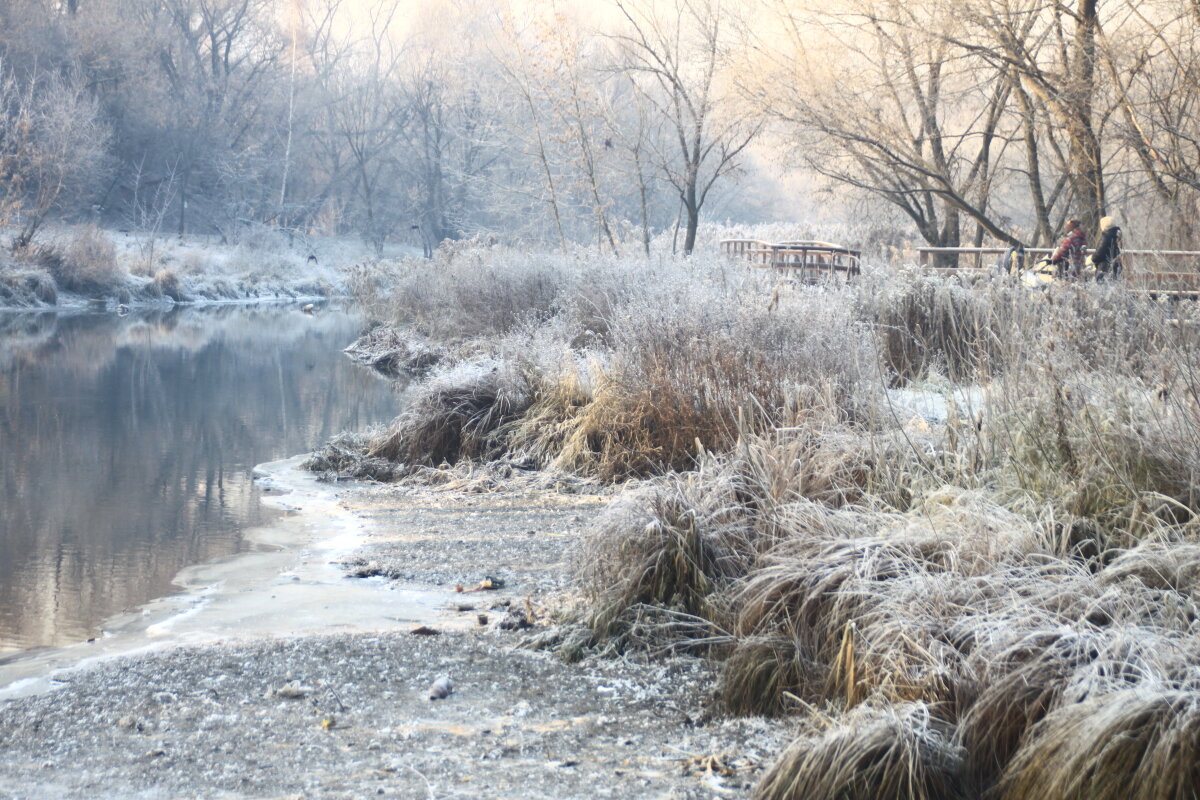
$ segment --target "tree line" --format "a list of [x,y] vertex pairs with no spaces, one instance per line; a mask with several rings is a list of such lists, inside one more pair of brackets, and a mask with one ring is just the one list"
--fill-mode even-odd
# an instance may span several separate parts
[[1200,182],[1199,0],[937,0],[917,6],[897,0],[758,0],[609,0],[600,6],[566,0],[511,5],[460,0],[0,0],[0,218],[17,250],[29,246],[46,221],[58,217],[143,230],[237,237],[250,226],[360,237],[379,249],[389,240],[423,244],[478,234],[554,243],[587,242],[613,250],[648,249],[651,236],[671,230],[678,250],[689,252],[705,213],[788,216],[788,207],[762,208],[759,193],[741,190],[769,180],[757,166],[772,157],[868,214],[903,218],[924,244],[946,246],[995,242],[1047,244],[1070,216],[1094,231],[1101,215],[1117,214],[1155,247],[1197,246],[1196,203]]

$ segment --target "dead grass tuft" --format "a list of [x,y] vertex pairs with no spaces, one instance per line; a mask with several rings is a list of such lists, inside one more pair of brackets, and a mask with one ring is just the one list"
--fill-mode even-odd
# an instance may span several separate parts
[[365,364],[385,375],[396,377],[405,374],[422,374],[435,366],[444,358],[444,353],[423,339],[404,334],[391,326],[380,324],[373,327],[347,347],[344,352],[357,362]]
[[33,306],[42,303],[53,305],[57,303],[58,296],[54,281],[46,272],[28,269],[10,269],[0,263],[0,306],[15,307]]
[[318,473],[322,480],[333,481],[348,479],[387,482],[395,480],[400,472],[397,465],[384,459],[368,455],[371,434],[343,433],[336,436],[328,443],[316,451],[300,465],[302,469]]
[[923,703],[881,708],[862,705],[822,732],[800,738],[789,747],[770,768],[757,787],[754,797],[758,800],[953,800],[966,797],[960,786],[961,750],[951,742],[948,726],[938,720]]
[[529,383],[520,369],[507,362],[486,360],[461,364],[436,374],[420,386],[408,406],[384,434],[374,439],[368,450],[369,456],[413,466],[437,466],[444,463],[453,464],[462,458],[487,458],[504,452],[507,446],[497,430],[524,414],[531,402]]
[[1023,800],[1027,798],[1055,798],[1059,800],[1195,800],[1200,786],[1200,692],[1163,686],[1134,688],[1093,697],[1057,709],[1038,723],[1005,771],[996,795],[1004,800]]
[[729,487],[695,476],[689,479],[669,476],[612,504],[590,532],[580,577],[592,611],[591,625],[600,637],[614,636],[627,627],[626,611],[640,605],[658,606],[713,622],[724,628],[723,590],[748,570],[748,549],[741,542],[753,535],[742,512],[732,503]]
[[660,304],[629,307],[607,327],[614,349],[603,358],[574,359],[543,380],[529,414],[514,434],[515,448],[534,453],[557,468],[613,480],[692,468],[703,452],[726,452],[747,432],[766,430],[787,420],[815,413],[852,422],[861,417],[867,404],[860,394],[862,359],[846,359],[840,352],[849,333],[845,309],[812,310],[807,326],[756,308],[726,307],[709,299],[686,317],[663,314]]
[[802,643],[779,635],[752,637],[738,641],[723,663],[717,697],[724,712],[737,715],[779,715],[797,706],[798,702],[817,702],[822,698],[826,679],[825,665],[805,654]]
[[965,286],[958,281],[934,276],[896,278],[886,282],[877,293],[864,293],[859,296],[859,312],[877,332],[882,363],[893,380],[900,384],[937,374],[944,375],[955,381],[973,382],[982,374],[995,368],[1011,332],[1008,315],[996,313],[1022,298],[1011,295],[1011,288]]
[[146,287],[147,291],[155,297],[165,297],[177,302],[186,302],[188,298],[185,293],[181,282],[177,274],[170,269],[159,269]]
[[1200,510],[1200,405],[1188,401],[1163,402],[1152,387],[1110,375],[1074,375],[1068,380],[1049,368],[1010,383],[1012,391],[995,391],[978,439],[973,428],[958,432],[962,442],[971,439],[982,469],[990,471],[995,487],[1013,497],[1023,496],[1029,507],[1052,505],[1065,526],[1082,519],[1097,525],[1104,538],[1099,548],[1132,546],[1142,539],[1158,535],[1165,526],[1193,527]]
[[1098,576],[1100,583],[1118,585],[1126,580],[1135,579],[1150,588],[1172,591],[1200,603],[1200,544],[1158,542],[1148,541],[1117,556]]
[[967,771],[976,787],[988,787],[1019,747],[1029,729],[1050,712],[1065,689],[1067,681],[1078,669],[1099,657],[1102,643],[1097,635],[1081,635],[1067,629],[1033,631],[996,654],[981,650],[981,694],[961,720],[959,738],[967,754]]

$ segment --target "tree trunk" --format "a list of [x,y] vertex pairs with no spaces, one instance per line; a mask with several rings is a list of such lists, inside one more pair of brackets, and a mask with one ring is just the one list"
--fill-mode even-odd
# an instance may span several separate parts
[[1095,92],[1096,39],[1099,24],[1097,12],[1098,0],[1080,0],[1076,17],[1075,36],[1075,51],[1071,66],[1066,126],[1068,137],[1072,190],[1078,210],[1077,215],[1090,235],[1094,235],[1104,214],[1105,196],[1101,146],[1093,128],[1093,104]]
[[697,203],[697,195],[695,181],[696,169],[692,169],[689,182],[682,197],[684,209],[687,215],[683,252],[685,256],[689,255],[694,251],[699,221],[699,207]]
[[694,249],[697,236],[699,217],[699,210],[692,204],[686,206],[686,211],[687,217],[683,250],[684,255],[690,255]]
[[[938,237],[938,246],[956,248],[961,246],[960,225],[960,214],[957,208],[946,203],[944,213],[944,219],[941,231]],[[934,261],[935,267],[954,268],[959,265],[959,258],[957,253],[938,253]]]

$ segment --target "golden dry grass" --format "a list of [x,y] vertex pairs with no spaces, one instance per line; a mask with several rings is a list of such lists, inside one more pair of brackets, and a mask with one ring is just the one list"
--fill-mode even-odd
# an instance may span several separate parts
[[1032,800],[1039,797],[1066,800],[1195,800],[1200,794],[1200,690],[1163,686],[1132,688],[1101,695],[1061,707],[1039,721],[1007,767],[995,795],[1002,800]]
[[966,797],[960,786],[961,750],[950,740],[948,728],[921,703],[887,707],[861,706],[840,719],[827,721],[827,730],[798,738],[776,761],[761,780],[754,795],[757,800],[956,800]]
[[[556,298],[529,289],[533,315],[516,324],[508,311],[524,277],[497,307],[503,340],[472,344],[520,382],[443,369],[428,381],[377,453],[415,464],[503,456],[612,481],[659,475],[616,501],[589,533],[578,575],[594,633],[615,643],[698,650],[723,660],[718,700],[728,714],[829,713],[822,730],[808,730],[770,769],[757,790],[760,798],[955,797],[1180,797],[1180,785],[1148,771],[1149,762],[1192,776],[1194,757],[1180,753],[1194,731],[1195,635],[1200,599],[1200,317],[1194,309],[1158,307],[1113,287],[1063,286],[1038,295],[1007,284],[901,275],[834,290],[781,286],[777,291],[659,264],[661,285],[620,282],[616,268],[599,282],[559,280]],[[914,395],[955,396],[943,416],[912,417],[888,390],[901,383]],[[1104,752],[1103,735],[1123,737],[1111,763],[1073,748],[1076,739]],[[1129,719],[1096,699],[1124,693],[1143,705]]]

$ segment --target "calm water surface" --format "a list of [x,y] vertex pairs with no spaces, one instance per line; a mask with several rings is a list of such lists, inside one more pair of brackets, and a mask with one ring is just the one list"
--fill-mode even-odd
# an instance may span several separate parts
[[188,309],[118,317],[112,315],[0,314],[0,656],[33,646],[61,644],[94,636],[102,619],[172,591],[171,578],[185,565],[210,561],[245,549],[242,532],[271,518],[250,475],[253,465],[311,450],[337,432],[387,421],[399,406],[390,385],[340,354],[358,331],[359,321],[348,313],[332,311],[309,316],[283,306]]

